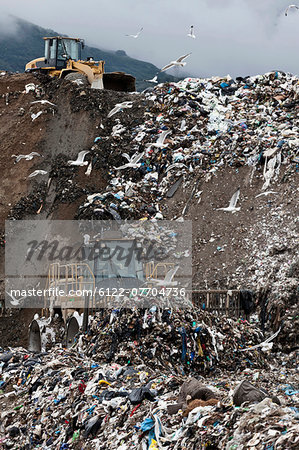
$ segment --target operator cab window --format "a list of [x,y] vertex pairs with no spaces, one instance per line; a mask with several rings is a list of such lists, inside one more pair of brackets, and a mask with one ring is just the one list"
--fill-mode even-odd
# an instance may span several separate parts
[[45,52],[44,56],[45,58],[45,62],[47,63],[49,58],[50,40],[45,40]]
[[64,46],[67,54],[72,60],[77,61],[80,59],[79,56],[79,48],[78,43],[74,40],[68,39],[66,39],[62,42],[64,42]]
[[55,39],[50,39],[50,50],[49,59],[53,61],[56,61],[57,42],[57,40]]
[[66,65],[67,57],[66,50],[61,40],[58,41],[57,54],[57,67],[65,67]]

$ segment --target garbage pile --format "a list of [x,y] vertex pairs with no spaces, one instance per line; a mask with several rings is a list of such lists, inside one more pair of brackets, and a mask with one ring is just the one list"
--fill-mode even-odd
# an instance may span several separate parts
[[[87,158],[95,168],[100,161],[109,171],[108,186],[105,192],[101,192],[79,208],[78,217],[91,218],[97,212],[110,206],[123,218],[144,218],[149,217],[164,218],[157,204],[164,198],[173,196],[181,182],[198,176],[204,180],[208,179],[219,170],[228,167],[238,168],[247,165],[251,167],[253,177],[257,168],[264,170],[260,175],[263,181],[262,192],[274,185],[278,180],[282,164],[287,170],[283,177],[287,178],[299,168],[298,143],[297,135],[298,121],[294,108],[298,102],[299,87],[297,77],[279,72],[274,72],[259,76],[233,79],[215,77],[211,79],[186,79],[177,83],[159,85],[150,92],[144,94],[145,100],[141,100],[140,96],[131,96],[131,101],[117,104],[101,122],[98,135],[91,150],[92,156]],[[140,111],[144,111],[142,122],[140,124]]]
[[[296,322],[295,304],[298,298],[298,273],[291,270],[298,262],[298,238],[295,221],[297,184],[296,178],[299,168],[298,143],[298,78],[288,73],[278,71],[250,77],[214,77],[209,79],[187,78],[177,83],[160,84],[144,93],[128,94],[93,90],[60,80],[53,80],[40,77],[19,89],[18,97],[27,99],[29,106],[22,117],[27,128],[42,125],[47,131],[54,120],[60,123],[56,133],[60,142],[53,142],[53,133],[49,142],[50,157],[41,153],[48,145],[43,143],[37,151],[42,157],[33,158],[36,170],[45,169],[46,174],[28,178],[32,191],[12,207],[9,219],[18,219],[39,214],[44,217],[90,219],[131,219],[148,220],[175,219],[183,221],[185,217],[194,221],[194,230],[200,232],[208,230],[210,235],[193,243],[193,262],[195,285],[203,289],[211,288],[236,289],[243,287],[259,290],[269,287],[267,304],[261,304],[261,314],[276,332],[282,318],[287,315],[285,330],[291,328]],[[239,181],[245,185],[240,189],[236,189],[237,206],[234,211],[218,211],[223,206],[224,188],[210,196],[212,205],[201,209],[204,197],[217,177],[221,185],[221,173],[240,174]],[[68,118],[84,114],[89,114],[88,128],[93,145],[78,147],[73,136],[75,131],[69,126]],[[65,204],[70,204],[72,217],[64,217]],[[15,166],[20,171],[28,159],[22,158]],[[293,337],[286,346],[289,352],[295,347]],[[33,111],[42,114],[33,120],[31,116]],[[214,241],[214,249],[203,251]],[[203,269],[202,260],[210,262]],[[243,222],[236,226],[236,217]],[[225,263],[233,260],[230,267]]]
[[73,348],[67,349],[57,346],[50,351],[37,354],[18,348],[0,351],[0,407],[0,440],[2,448],[114,449],[142,448],[146,449],[211,448],[217,449],[268,448],[296,448],[298,444],[298,391],[295,384],[296,368],[296,354],[277,354],[275,360],[270,361],[263,347],[248,352],[239,352],[264,340],[259,329],[246,322],[218,318],[196,311],[161,312],[157,311],[130,312],[113,310],[102,317],[94,316],[87,333],[78,335]]
[[[172,198],[181,186],[187,188],[192,181],[196,181],[179,219],[183,218],[192,199],[199,203],[204,187],[199,184],[208,181],[220,171],[230,167],[237,171],[243,166],[248,166],[250,173],[250,184],[255,177],[261,179],[260,192],[255,196],[269,199],[261,204],[253,198],[251,209],[255,209],[262,217],[255,227],[248,228],[248,235],[243,244],[247,251],[245,264],[249,269],[246,275],[246,285],[258,289],[271,285],[265,313],[276,331],[283,316],[298,302],[298,275],[293,276],[290,270],[298,261],[298,235],[293,216],[285,211],[283,202],[275,202],[279,184],[290,182],[299,170],[297,105],[299,101],[299,86],[297,77],[278,71],[262,75],[235,79],[214,77],[210,79],[186,79],[180,82],[160,85],[146,94],[142,104],[137,96],[112,108],[102,121],[91,154],[89,167],[96,167],[100,163],[108,172],[106,191],[88,194],[87,201],[79,207],[77,217],[87,219],[154,219],[172,218],[166,200]],[[234,286],[244,284],[244,267],[240,266],[230,277]],[[297,189],[289,186],[289,199],[285,196],[284,203],[288,203]],[[290,343],[285,349],[292,350],[295,340],[290,338]],[[296,316],[295,310],[290,322],[294,323]],[[143,110],[143,120],[140,124],[140,114]],[[272,211],[265,215],[265,207]],[[223,251],[223,247],[218,246],[216,250]],[[265,240],[259,239],[260,234]]]
[[[297,135],[298,123],[296,108],[299,92],[298,79],[293,75],[278,71],[246,78],[214,77],[209,79],[187,78],[177,83],[164,83],[141,94],[121,94],[109,91],[96,91],[69,84],[61,80],[50,81],[40,76],[40,86],[30,82],[25,88],[26,94],[49,98],[31,102],[31,107],[43,108],[49,122],[50,117],[59,114],[57,103],[60,95],[67,97],[71,91],[70,108],[72,112],[88,111],[95,124],[94,146],[79,152],[77,160],[72,160],[66,156],[70,149],[61,149],[64,153],[53,158],[48,176],[51,182],[59,177],[57,189],[62,195],[61,202],[72,201],[82,195],[86,195],[86,201],[79,206],[77,218],[120,217],[124,219],[151,218],[162,219],[167,210],[164,200],[173,196],[181,184],[186,185],[192,180],[207,181],[220,170],[228,167],[237,169],[246,165],[252,169],[252,176],[258,176],[263,180],[262,193],[275,185],[284,167],[283,178],[286,182],[299,168],[298,143]],[[84,190],[77,188],[74,177],[83,166],[87,185],[93,171],[100,171],[108,186],[101,192],[93,190],[91,186]],[[200,191],[194,191],[193,196],[200,197]],[[38,116],[35,121],[43,120]]]
[[237,321],[224,317],[217,317],[197,309],[184,309],[175,313],[170,309],[160,310],[156,305],[147,310],[114,310],[109,314],[105,314],[102,318],[98,312],[90,322],[90,330],[88,336],[83,336],[77,346],[83,349],[88,356],[100,362],[107,362],[114,361],[120,364],[145,364],[153,369],[163,371],[168,370],[179,375],[184,375],[191,372],[202,373],[218,372],[223,369],[234,371],[236,367],[243,368],[254,366],[259,367],[268,367],[267,355],[263,351],[257,352],[247,352],[243,350],[264,341],[263,335],[258,327],[242,319]]

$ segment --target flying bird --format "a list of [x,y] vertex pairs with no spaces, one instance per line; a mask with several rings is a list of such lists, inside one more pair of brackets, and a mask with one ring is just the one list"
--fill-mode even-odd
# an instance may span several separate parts
[[32,160],[34,156],[42,156],[39,153],[35,152],[31,152],[30,154],[24,155],[13,155],[11,156],[16,158],[15,163],[17,163],[22,159],[24,159],[28,161],[28,160]]
[[224,208],[218,208],[218,210],[221,210],[234,213],[235,212],[240,210],[240,207],[236,207],[236,205],[238,201],[240,194],[240,188],[238,188],[238,189],[233,195],[230,200],[229,205],[228,207]]
[[40,175],[44,175],[48,173],[47,171],[41,170],[35,170],[35,171],[31,173],[28,177],[29,178],[36,177],[34,176]]
[[109,113],[107,117],[109,118],[112,117],[112,116],[125,108],[132,108],[133,102],[131,101],[127,101],[125,102],[119,103],[115,105],[115,106]]
[[52,103],[47,100],[38,100],[36,101],[31,102],[31,104],[41,103],[42,104],[48,104],[52,106],[58,106]]
[[155,284],[155,285],[164,287],[169,286],[176,286],[178,282],[177,281],[173,281],[173,279],[179,267],[180,266],[175,266],[175,267],[169,270],[166,274],[164,278],[165,279],[158,279],[150,278],[150,281]]
[[22,301],[24,297],[21,297],[18,299],[12,295],[12,294],[7,291],[5,291],[7,295],[11,298],[10,303],[14,306],[19,306]]
[[130,37],[135,39],[139,37],[140,34],[143,30],[143,26],[138,32],[136,35],[127,34],[124,36]]
[[194,27],[195,26],[191,25],[189,34],[187,34],[187,36],[192,38],[195,39],[196,37],[194,33]]
[[191,53],[189,53],[187,54],[182,56],[177,59],[178,60],[172,61],[161,69],[160,72],[166,71],[167,70],[172,67],[177,66],[178,66],[182,67],[186,65],[186,64],[187,63],[182,61],[191,55]]
[[158,83],[158,79],[157,75],[155,76],[151,79],[147,80],[144,80],[144,81],[152,83]]
[[160,148],[164,148],[168,146],[168,144],[164,144],[164,142],[166,138],[170,133],[171,135],[171,130],[166,130],[161,133],[160,134],[156,142],[154,143],[149,143],[145,145],[148,151],[153,147]]
[[166,173],[174,168],[178,168],[180,169],[184,167],[184,168],[188,169],[187,165],[183,164],[185,163],[175,162],[177,163],[174,163],[167,167],[166,172]]
[[290,9],[295,8],[298,10],[299,10],[299,7],[297,5],[291,4],[293,5],[289,5],[286,9],[285,12],[285,16],[288,16],[288,13]]
[[115,168],[115,170],[122,170],[128,168],[136,168],[140,167],[141,163],[139,163],[144,154],[144,152],[140,152],[142,153],[136,153],[130,157],[127,153],[123,153],[122,156],[126,158],[128,161],[128,163],[119,167]]
[[69,160],[68,163],[69,165],[74,166],[84,166],[88,165],[88,161],[84,161],[85,156],[90,152],[88,151],[82,151],[78,153],[77,160]]
[[264,195],[266,196],[272,194],[278,194],[278,192],[270,191],[266,191],[268,192],[259,193],[261,194],[256,195],[256,199],[257,198]]

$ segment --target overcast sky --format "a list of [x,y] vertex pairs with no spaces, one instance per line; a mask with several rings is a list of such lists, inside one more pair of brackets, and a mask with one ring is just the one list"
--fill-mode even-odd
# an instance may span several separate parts
[[[293,9],[286,18],[283,11],[290,4],[290,0],[58,0],[0,0],[0,26],[2,30],[7,18],[7,12],[44,27],[53,29],[58,32],[86,39],[87,44],[110,50],[125,50],[129,56],[151,62],[160,67],[188,52],[192,52],[184,71],[195,76],[225,75],[229,73],[233,76],[263,73],[275,69],[289,71],[295,74],[299,74],[299,11]],[[126,33],[135,34],[141,27],[145,29],[137,39],[125,37]],[[187,38],[190,24],[194,25],[196,39]],[[11,21],[7,29],[13,31]]]

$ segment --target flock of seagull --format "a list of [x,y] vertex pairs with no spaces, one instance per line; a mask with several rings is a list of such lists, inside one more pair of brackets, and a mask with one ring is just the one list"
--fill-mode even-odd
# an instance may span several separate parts
[[[152,79],[144,80],[145,81],[152,83],[158,83],[158,73],[163,72],[173,67],[182,67],[186,65],[185,59],[191,55],[191,53],[188,53],[188,54],[181,56],[180,57],[164,66]],[[142,32],[143,31],[143,27],[141,27],[139,31],[135,34],[125,34],[126,37],[131,37],[129,38],[137,39]],[[194,26],[192,25],[191,24],[189,32],[187,36],[193,39],[197,38],[196,37],[194,31]]]
[[[115,169],[120,170],[130,167],[134,167],[135,168],[140,166],[139,162],[143,156],[144,152],[140,153],[136,152],[132,157],[124,153],[123,155],[128,161],[128,163]],[[218,208],[218,210],[235,213],[241,209],[236,206],[240,196],[240,188],[238,188],[231,198],[228,207]],[[158,73],[165,71],[175,66],[182,67],[186,65],[185,59],[191,55],[191,53],[189,53],[180,57],[176,60],[172,61],[163,67]],[[155,144],[149,144],[150,147],[155,146],[159,147],[164,145],[164,141],[166,137],[171,131],[163,131]],[[292,4],[287,7],[285,11],[285,16],[288,16],[289,11],[294,8],[299,10],[299,6]],[[187,36],[193,39],[197,38],[196,37],[194,31],[194,26],[190,25],[190,30]],[[135,35],[126,34],[125,36],[137,39],[143,30],[143,26]],[[158,83],[158,75],[156,75],[151,79],[145,81],[153,83]],[[122,105],[119,104],[111,111],[109,115],[112,115],[120,109]],[[277,192],[270,191],[257,195],[256,198],[262,195],[275,194]],[[130,108],[131,106],[125,106]]]
[[[144,80],[150,83],[158,83],[158,74],[167,70],[168,70],[173,67],[182,67],[186,65],[185,59],[191,55],[191,53],[186,54],[180,57],[164,66],[152,79]],[[130,38],[137,39],[143,31],[143,27],[141,27],[139,31],[135,34],[125,34],[125,36]],[[295,5],[296,4],[291,4],[286,8],[285,12],[285,16],[288,16],[289,11],[294,8],[298,10],[299,10],[299,6]],[[189,32],[187,36],[193,39],[197,39],[196,38],[194,31],[194,26],[192,25],[191,24]]]

